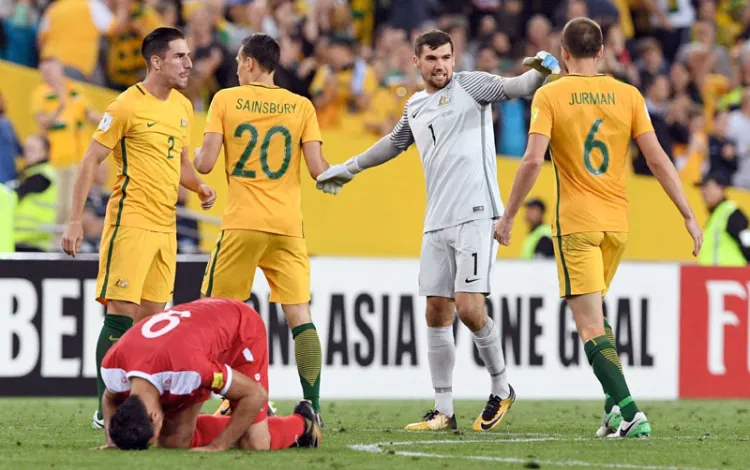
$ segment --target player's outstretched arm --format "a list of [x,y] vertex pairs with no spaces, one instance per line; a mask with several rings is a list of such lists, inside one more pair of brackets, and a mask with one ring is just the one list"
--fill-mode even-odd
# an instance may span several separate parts
[[80,249],[83,238],[82,220],[85,203],[93,185],[96,171],[98,167],[107,157],[112,150],[95,140],[92,140],[79,166],[78,174],[74,185],[70,217],[69,223],[65,230],[60,244],[67,255],[75,256]]
[[503,217],[495,223],[494,237],[502,244],[507,246],[510,242],[510,233],[515,218],[523,203],[538,177],[544,162],[544,156],[549,143],[549,138],[541,134],[531,133],[529,137],[526,151],[517,171],[512,186],[508,202]]
[[654,131],[650,131],[641,134],[634,139],[643,154],[650,169],[683,217],[687,230],[693,239],[694,244],[693,255],[697,256],[701,248],[703,237],[702,230],[690,206],[680,180],[676,169],[662,148]]
[[226,426],[216,437],[212,443],[207,446],[192,449],[196,451],[210,452],[227,450],[238,441],[254,422],[259,412],[268,400],[268,395],[261,385],[240,372],[233,370],[230,386],[223,396],[231,402],[232,412],[230,420]]
[[541,51],[534,57],[528,57],[522,62],[533,69],[519,76],[507,78],[498,76],[485,72],[472,72],[457,74],[458,81],[468,94],[479,103],[484,104],[519,98],[531,95],[543,84],[548,75],[560,73],[559,63],[555,57],[545,51]]
[[415,142],[408,121],[408,101],[403,114],[390,134],[383,137],[361,154],[351,158],[344,163],[331,166],[327,170],[317,177],[317,188],[328,194],[338,194],[342,186],[352,180],[355,175],[366,169],[383,164],[398,156]]
[[217,161],[223,142],[223,134],[212,132],[206,132],[204,135],[203,146],[195,149],[194,167],[201,174],[207,174],[212,171]]
[[197,194],[201,201],[201,205],[204,210],[210,209],[213,205],[216,198],[216,194],[215,190],[203,182],[203,180],[199,177],[190,161],[188,148],[184,147],[181,153],[181,162],[180,185]]

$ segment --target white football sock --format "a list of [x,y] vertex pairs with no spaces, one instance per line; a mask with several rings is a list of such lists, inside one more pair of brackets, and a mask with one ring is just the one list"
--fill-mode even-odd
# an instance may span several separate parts
[[428,353],[428,360],[431,376],[433,388],[435,389],[435,409],[449,417],[454,416],[454,410],[452,392],[452,376],[455,363],[455,346],[452,326],[445,327],[428,327],[427,335]]
[[487,369],[491,377],[491,393],[504,399],[510,397],[510,391],[507,378],[506,370],[499,329],[491,317],[488,317],[485,326],[472,334],[480,356],[484,362]]

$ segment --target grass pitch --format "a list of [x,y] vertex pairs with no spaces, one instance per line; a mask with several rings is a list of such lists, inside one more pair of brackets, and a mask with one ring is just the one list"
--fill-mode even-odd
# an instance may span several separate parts
[[[621,468],[658,470],[673,469],[727,469],[750,468],[750,401],[685,401],[640,403],[652,423],[653,435],[650,440],[607,441],[593,437],[601,417],[601,403],[585,401],[518,401],[496,432],[479,434],[469,428],[483,406],[480,402],[458,401],[456,411],[462,433],[456,435],[450,432],[404,432],[403,425],[418,420],[432,401],[341,401],[324,403],[323,412],[325,424],[322,447],[318,449],[293,449],[264,453],[250,453],[235,450],[219,454],[197,454],[186,451],[152,449],[143,452],[93,451],[89,449],[103,443],[103,433],[89,428],[95,404],[94,399],[0,399],[0,469],[180,469],[192,468],[229,469],[416,469],[585,468],[592,469]],[[277,402],[280,414],[291,413],[293,402]],[[219,402],[208,402],[204,411],[213,412]]]

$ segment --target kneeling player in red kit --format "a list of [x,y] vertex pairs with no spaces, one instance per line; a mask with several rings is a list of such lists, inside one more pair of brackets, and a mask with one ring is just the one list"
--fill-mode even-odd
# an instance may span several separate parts
[[[151,444],[172,448],[194,448],[205,451],[222,451],[234,446],[250,450],[272,450],[293,447],[318,447],[322,435],[311,404],[304,400],[294,409],[295,415],[267,418],[268,377],[267,333],[261,318],[252,308],[241,302],[226,299],[206,298],[181,305],[142,320],[122,336],[103,359],[101,370],[106,389],[103,399],[103,409],[107,446],[123,449],[145,449]],[[231,401],[232,409],[231,417],[199,415],[203,402],[210,398],[212,391]]]

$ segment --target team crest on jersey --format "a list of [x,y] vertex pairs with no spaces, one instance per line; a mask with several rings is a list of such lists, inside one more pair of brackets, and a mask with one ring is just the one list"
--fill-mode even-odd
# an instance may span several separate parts
[[224,374],[220,372],[214,372],[213,375],[212,388],[215,389],[222,389],[224,385]]
[[182,119],[180,125],[180,126],[185,128],[188,127],[188,121],[186,119]]
[[443,106],[451,102],[451,98],[446,95],[442,95],[444,96],[441,96],[439,101],[438,106]]

